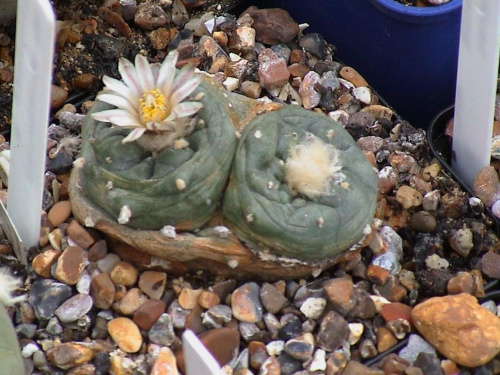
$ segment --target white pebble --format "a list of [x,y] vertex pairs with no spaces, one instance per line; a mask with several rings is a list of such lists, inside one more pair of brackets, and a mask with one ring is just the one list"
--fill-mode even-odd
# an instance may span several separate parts
[[311,297],[306,299],[302,305],[301,304],[300,310],[306,318],[311,319],[318,319],[322,314],[324,310],[326,305],[326,300],[323,298],[315,297]]
[[162,227],[160,230],[160,234],[165,237],[175,239],[176,237],[176,230],[174,226],[169,225]]

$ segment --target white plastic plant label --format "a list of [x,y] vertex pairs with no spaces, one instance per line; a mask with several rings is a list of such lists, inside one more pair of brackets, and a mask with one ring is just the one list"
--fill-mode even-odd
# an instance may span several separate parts
[[463,0],[459,53],[453,137],[453,154],[452,167],[464,182],[471,188],[479,171],[490,164],[494,109],[498,71],[500,40],[500,1],[482,0]]
[[189,375],[221,375],[221,370],[219,364],[211,354],[191,330],[185,330],[182,336],[182,340],[184,355],[186,374]]
[[7,210],[26,248],[39,244],[40,224],[44,179],[47,133],[49,115],[52,72],[55,34],[55,16],[49,0],[18,0],[16,27],[16,39],[11,140],[11,148],[8,185]]

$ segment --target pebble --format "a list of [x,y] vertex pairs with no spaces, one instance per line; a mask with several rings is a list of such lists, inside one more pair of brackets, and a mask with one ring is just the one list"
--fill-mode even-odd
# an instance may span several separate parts
[[82,364],[84,364],[90,361],[95,357],[96,353],[91,349],[82,343],[72,342],[60,344],[46,351],[47,358],[53,365],[61,369],[66,370]]
[[[124,288],[125,293],[122,298],[119,299],[115,302],[111,306],[113,310],[123,315],[129,316],[135,313],[142,305],[148,298],[137,288],[132,288],[127,291]],[[117,299],[117,293],[115,293],[115,299]]]
[[354,360],[350,360],[342,372],[342,375],[384,375],[385,373],[384,371],[366,366],[359,362]]
[[95,276],[91,281],[90,290],[90,294],[93,300],[94,304],[97,308],[105,310],[110,308],[113,302],[115,293],[115,287],[108,274],[104,273]]
[[435,354],[436,350],[425,340],[421,336],[417,334],[411,334],[408,341],[407,345],[399,351],[398,356],[407,360],[412,366],[419,354],[424,352],[427,353]]
[[84,249],[88,249],[94,244],[95,240],[86,229],[79,224],[77,220],[72,220],[69,225],[67,229],[67,233],[70,238],[80,247]]
[[58,258],[62,252],[54,249],[48,249],[43,252],[36,255],[32,262],[32,266],[35,272],[39,275],[45,278],[51,278],[51,270],[52,266],[56,263]]
[[288,303],[288,299],[284,295],[284,294],[277,289],[273,284],[267,283],[263,283],[260,290],[260,297],[262,304],[266,311],[272,314],[276,314]]
[[353,68],[348,66],[343,66],[345,67],[342,67],[339,73],[340,76],[350,82],[356,87],[365,87],[369,86],[365,79]]
[[403,242],[401,238],[396,231],[389,226],[384,226],[380,231],[380,235],[387,246],[386,252],[373,258],[372,260],[372,264],[380,267],[388,271],[390,275],[395,275],[399,272],[401,268],[401,264],[400,262],[403,256]]
[[75,285],[81,277],[86,265],[86,260],[87,262],[85,251],[81,248],[77,246],[68,246],[62,253],[58,258],[56,264],[54,275],[56,279],[68,285]]
[[177,361],[175,355],[169,347],[161,347],[151,369],[150,375],[178,375],[179,373],[177,370]]
[[195,308],[198,304],[198,300],[200,296],[203,291],[202,289],[193,289],[186,287],[181,289],[181,291],[178,297],[178,302],[182,309],[189,310]]
[[342,345],[343,341],[348,339],[349,335],[349,328],[345,319],[338,313],[334,311],[329,311],[322,318],[316,338],[318,347],[327,351],[334,351]]
[[160,5],[150,2],[143,2],[138,5],[137,10],[135,14],[134,21],[136,25],[145,30],[149,30],[150,31],[166,25],[169,21],[169,17]]
[[464,228],[459,229],[450,237],[449,241],[450,245],[457,253],[463,257],[467,257],[474,246],[473,241],[473,235],[472,231],[468,228],[464,227]]
[[277,8],[265,9],[258,9],[257,7],[251,6],[240,15],[249,14],[253,21],[252,27],[254,28],[256,33],[255,37],[256,41],[265,44],[288,43],[298,35],[299,31],[299,25],[290,17],[289,13],[282,9]]
[[47,215],[49,220],[54,227],[56,227],[68,220],[72,213],[71,209],[71,205],[70,201],[66,200],[67,201],[62,201],[58,202],[52,206]]
[[439,205],[439,201],[441,196],[440,192],[438,190],[434,190],[427,193],[423,196],[422,202],[422,206],[424,210],[428,212],[431,211],[431,212],[436,211]]
[[164,292],[167,278],[167,274],[165,272],[153,271],[145,271],[140,274],[138,282],[138,286],[149,298],[154,299],[160,299]]
[[475,195],[483,201],[486,207],[491,207],[496,201],[500,200],[500,179],[497,172],[493,166],[487,166],[480,170],[473,182],[473,191]]
[[309,33],[302,35],[299,39],[299,44],[304,50],[321,59],[324,59],[326,52],[326,43],[322,35],[318,33]]
[[435,218],[432,214],[427,211],[420,211],[415,213],[410,216],[409,225],[411,229],[418,232],[427,233],[431,233],[435,231],[437,226],[437,222]]
[[283,87],[288,81],[290,75],[285,61],[277,56],[271,49],[266,48],[260,53],[258,58],[259,62],[258,74],[260,85],[267,90],[270,91]]
[[384,327],[380,327],[376,332],[377,338],[377,349],[379,353],[384,352],[392,347],[397,343],[397,339],[396,338],[392,333],[391,331]]
[[133,316],[133,320],[140,329],[148,331],[152,326],[159,318],[165,311],[166,305],[164,301],[151,299],[145,301],[135,312]]
[[289,340],[285,343],[283,348],[284,352],[294,358],[304,362],[312,358],[314,351],[315,346],[314,339],[313,335],[310,333],[306,333]]
[[392,191],[396,186],[399,181],[399,173],[396,169],[391,166],[384,166],[378,173],[378,180],[379,192],[382,194],[386,194]]
[[448,281],[447,288],[448,294],[456,294],[465,293],[472,294],[474,290],[474,280],[472,276],[469,272],[458,272],[458,274],[453,277]]
[[396,200],[402,205],[404,209],[408,209],[412,207],[416,207],[421,206],[423,198],[422,194],[413,188],[407,185],[402,185],[397,189],[396,194]]
[[320,80],[319,74],[313,71],[306,74],[301,83],[299,89],[299,94],[302,100],[303,107],[307,109],[311,109],[315,107],[319,104],[321,99],[321,95],[316,89],[317,86]]
[[262,320],[263,311],[263,307],[260,300],[260,286],[254,282],[249,282],[236,289],[232,294],[231,299],[231,304],[233,316],[239,321],[244,322],[254,323]]
[[51,279],[43,279],[39,278],[33,282],[29,295],[29,302],[33,308],[37,319],[43,321],[50,319],[54,315],[56,310],[61,304],[72,296],[72,291],[70,286]]
[[135,266],[128,262],[120,261],[114,265],[109,274],[111,281],[115,284],[126,286],[131,286],[135,285],[138,279],[139,275],[139,271]]
[[327,281],[323,284],[323,288],[326,293],[328,301],[332,304],[333,308],[341,314],[341,315],[346,316],[355,306],[358,300],[355,288],[352,279],[349,277],[343,277],[341,278],[334,278]]
[[66,301],[55,310],[55,314],[62,323],[68,323],[73,322],[79,319],[89,312],[93,306],[92,298],[88,295],[84,294],[77,294]]
[[469,294],[463,293],[462,294],[431,298],[415,306],[412,311],[412,319],[417,329],[427,341],[446,357],[461,365],[468,367],[475,367],[480,366],[488,362],[500,352],[500,322],[494,314],[478,304],[477,299]]
[[493,251],[487,251],[481,258],[481,271],[487,276],[493,279],[500,279],[500,255]]
[[174,331],[174,327],[171,316],[167,313],[163,313],[156,321],[149,330],[148,335],[149,340],[153,343],[164,346],[168,346],[172,345],[176,337]]
[[107,327],[109,335],[118,346],[122,350],[127,353],[136,353],[141,348],[142,344],[142,337],[139,330],[138,326],[130,319],[125,317],[119,317],[113,319],[109,322]]
[[53,109],[60,108],[66,101],[68,97],[68,91],[64,89],[61,87],[55,85],[51,85],[51,108]]

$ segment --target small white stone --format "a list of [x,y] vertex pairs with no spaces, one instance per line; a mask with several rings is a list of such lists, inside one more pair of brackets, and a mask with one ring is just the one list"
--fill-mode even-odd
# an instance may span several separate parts
[[247,215],[246,216],[246,221],[250,223],[251,221],[252,223],[254,219],[254,215],[253,214],[249,214]]
[[113,182],[111,181],[107,181],[106,185],[104,186],[109,190],[113,189]]
[[322,218],[318,218],[316,221],[317,225],[319,228],[323,228],[324,226],[324,219]]
[[237,268],[239,264],[238,260],[234,259],[232,259],[228,261],[227,264],[231,269],[233,269]]
[[95,223],[91,217],[86,217],[84,220],[84,225],[87,227],[94,227],[95,225]]
[[310,297],[305,300],[301,306],[300,310],[306,318],[311,319],[319,319],[324,310],[326,305],[326,301],[324,298],[314,297]]
[[183,180],[179,178],[180,179],[176,179],[175,183],[178,190],[182,190],[186,188],[186,182]]
[[129,222],[130,218],[132,215],[132,213],[129,206],[125,205],[121,207],[118,219],[117,220],[119,224],[125,224]]
[[239,86],[239,82],[238,78],[232,77],[228,77],[224,80],[223,85],[228,91],[235,91]]
[[267,353],[271,356],[273,355],[276,356],[280,355],[283,351],[285,342],[282,340],[276,340],[268,343],[266,346]]
[[160,230],[160,234],[165,237],[175,239],[176,237],[176,230],[174,226],[169,225],[162,227]]
[[349,331],[349,335],[348,340],[350,345],[353,345],[357,343],[361,337],[364,331],[364,325],[361,323],[349,323],[348,325]]
[[442,270],[447,269],[449,266],[449,262],[445,259],[436,254],[432,254],[434,255],[428,256],[425,260],[425,261],[427,268],[431,269]]
[[311,372],[321,371],[325,371],[327,367],[326,360],[326,354],[325,350],[321,349],[317,349],[314,353],[312,360],[308,368],[308,371]]
[[29,358],[36,352],[40,350],[40,348],[34,343],[28,343],[28,344],[24,346],[21,352],[22,357],[25,358]]
[[258,139],[260,139],[262,136],[262,134],[260,130],[258,130],[254,133],[254,137]]
[[371,103],[371,91],[369,88],[362,86],[358,87],[356,87],[352,89],[352,93],[355,98],[357,99],[362,103],[368,105]]

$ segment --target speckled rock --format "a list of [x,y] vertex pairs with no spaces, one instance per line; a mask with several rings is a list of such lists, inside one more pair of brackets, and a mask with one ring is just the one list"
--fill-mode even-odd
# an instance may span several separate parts
[[352,279],[348,277],[343,277],[341,278],[334,278],[329,280],[323,284],[323,289],[325,290],[328,300],[337,311],[344,316],[346,315],[353,309],[357,302],[357,297]]
[[56,263],[59,256],[61,255],[61,251],[53,249],[48,249],[43,252],[36,255],[32,262],[32,266],[35,272],[39,275],[45,278],[51,278],[51,267]]
[[290,75],[285,61],[277,56],[271,49],[264,49],[259,55],[259,66],[258,71],[259,81],[262,87],[263,87],[267,90],[272,90],[280,88],[287,83]]
[[414,307],[412,311],[412,318],[416,327],[429,343],[445,356],[459,364],[468,367],[474,367],[482,365],[488,362],[500,352],[500,321],[493,313],[479,305],[476,298],[468,294],[463,293],[457,295],[438,297],[434,297]]
[[334,351],[340,347],[343,341],[348,339],[349,334],[349,330],[347,322],[340,314],[334,311],[330,311],[322,318],[317,336],[317,345],[321,348],[327,351]]
[[449,242],[452,248],[459,254],[464,257],[467,257],[474,246],[473,241],[473,234],[470,228],[466,227],[459,229],[450,237]]
[[173,327],[172,317],[168,314],[164,312],[157,320],[153,325],[149,331],[148,336],[149,340],[153,343],[164,346],[170,346],[174,342],[175,338],[174,325]]
[[487,207],[491,207],[494,203],[500,199],[500,180],[497,172],[494,167],[488,166],[482,169],[481,169],[474,180],[473,186],[473,190],[474,194],[482,200]]
[[150,2],[144,2],[139,5],[135,14],[134,21],[136,25],[143,29],[148,30],[153,30],[166,25],[168,23],[169,19],[168,15],[165,12],[160,5]]
[[274,314],[278,313],[285,305],[288,301],[284,294],[279,291],[275,286],[269,283],[264,283],[260,290],[260,298],[263,305],[267,312]]
[[119,317],[111,320],[108,324],[108,331],[110,335],[114,342],[118,345],[120,349],[127,353],[135,353],[141,348],[142,344],[142,338],[139,329],[135,323],[131,320],[127,318],[123,317]]
[[299,92],[302,102],[303,107],[307,109],[311,109],[315,107],[319,104],[321,99],[321,95],[316,88],[320,80],[319,74],[313,71],[306,74],[301,83],[299,88]]
[[177,361],[175,356],[171,349],[167,347],[161,347],[151,369],[150,375],[178,375],[177,365]]
[[77,246],[68,246],[62,253],[57,260],[56,267],[54,272],[54,276],[60,281],[68,285],[75,285],[80,278],[85,268],[86,259],[86,255],[83,249]]

